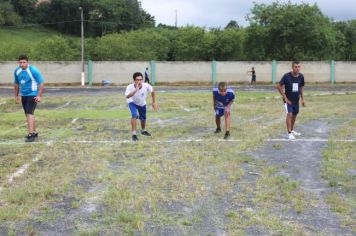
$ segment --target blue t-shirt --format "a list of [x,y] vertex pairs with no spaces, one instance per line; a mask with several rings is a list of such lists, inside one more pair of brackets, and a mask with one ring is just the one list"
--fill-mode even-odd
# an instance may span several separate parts
[[228,87],[227,92],[225,96],[222,96],[219,92],[218,88],[213,88],[213,95],[215,98],[215,108],[220,109],[222,109],[226,107],[231,101],[235,99],[235,95],[233,90],[229,88]]
[[280,85],[284,85],[285,89],[285,94],[288,99],[294,104],[298,104],[299,102],[300,95],[301,91],[301,87],[304,86],[304,77],[301,73],[296,77],[290,72],[288,73],[286,73],[282,78],[279,83]]
[[38,86],[44,82],[43,78],[41,74],[37,68],[31,65],[28,65],[28,69],[24,70],[20,67],[17,67],[14,72],[14,84],[18,84],[20,87],[21,96],[37,96],[38,94]]

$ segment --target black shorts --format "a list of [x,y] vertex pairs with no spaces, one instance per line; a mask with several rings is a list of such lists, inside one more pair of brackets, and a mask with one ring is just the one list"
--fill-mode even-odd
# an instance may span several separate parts
[[21,99],[22,104],[25,114],[32,114],[33,116],[37,103],[35,101],[35,96],[22,96]]

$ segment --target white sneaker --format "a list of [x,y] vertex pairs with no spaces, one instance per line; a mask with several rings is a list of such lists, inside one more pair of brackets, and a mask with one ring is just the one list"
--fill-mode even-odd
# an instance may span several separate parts
[[289,133],[288,136],[288,140],[295,140],[296,139],[294,135],[292,134],[294,133]]
[[300,136],[302,134],[293,130],[290,132],[295,136]]

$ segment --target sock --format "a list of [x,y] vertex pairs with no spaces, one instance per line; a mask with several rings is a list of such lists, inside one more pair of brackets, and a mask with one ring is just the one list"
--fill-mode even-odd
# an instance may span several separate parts
[[136,131],[132,131],[132,135],[136,135]]

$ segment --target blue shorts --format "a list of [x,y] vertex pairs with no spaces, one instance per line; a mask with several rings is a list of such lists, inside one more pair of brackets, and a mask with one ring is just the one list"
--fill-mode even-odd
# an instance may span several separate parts
[[292,104],[284,103],[285,107],[286,113],[292,113],[296,114],[299,113],[299,106],[298,102],[297,104]]
[[215,111],[216,117],[220,117],[224,116],[225,110],[225,108],[219,108],[215,109]]
[[128,103],[128,106],[131,112],[131,117],[134,118],[139,119],[143,121],[147,120],[146,119],[146,105],[142,106],[139,106],[133,103]]

